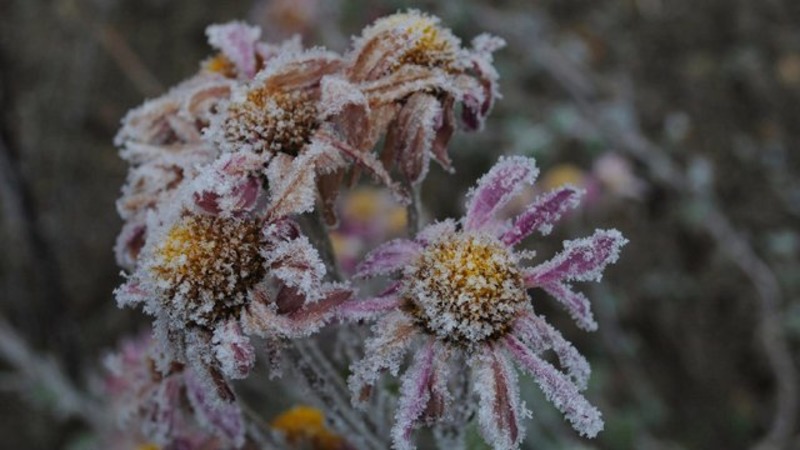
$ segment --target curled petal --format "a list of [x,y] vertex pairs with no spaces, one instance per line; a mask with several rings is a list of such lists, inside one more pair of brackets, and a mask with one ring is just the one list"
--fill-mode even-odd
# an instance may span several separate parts
[[573,380],[580,390],[586,389],[591,370],[587,360],[579,353],[575,347],[562,336],[560,332],[551,326],[542,318],[532,313],[521,315],[513,325],[515,335],[523,342],[531,347],[537,354],[552,349],[558,358],[561,366]]
[[212,25],[207,28],[206,32],[210,45],[220,50],[236,67],[239,73],[249,80],[255,75],[257,67],[256,54],[256,43],[260,37],[261,33],[260,28],[249,26],[241,22],[231,22],[223,25]]
[[395,239],[384,244],[368,253],[356,269],[356,277],[365,278],[389,274],[398,271],[411,262],[424,249],[421,245],[413,241],[402,239]]
[[528,349],[525,345],[512,335],[507,335],[504,341],[505,346],[519,366],[529,373],[542,390],[546,397],[567,419],[580,434],[591,438],[595,437],[604,427],[600,412],[581,395],[578,388],[564,375],[547,362],[541,359]]
[[396,162],[401,172],[405,178],[413,183],[418,183],[426,176],[433,144],[443,120],[442,116],[443,112],[441,104],[437,98],[427,93],[418,92],[411,95],[401,109],[387,137],[384,151],[388,151],[395,155]]
[[494,214],[508,202],[514,195],[520,191],[525,183],[532,184],[538,174],[538,170],[533,159],[515,156],[501,158],[497,164],[479,180],[476,187],[468,193],[467,208],[465,219],[465,231],[479,230],[494,218]]
[[580,328],[589,331],[595,331],[598,327],[591,310],[589,299],[582,293],[573,291],[569,285],[562,282],[550,282],[539,287],[562,303]]
[[543,286],[558,281],[599,281],[606,266],[617,261],[621,247],[628,242],[618,230],[597,230],[591,237],[569,241],[565,241],[563,251],[550,260],[535,267],[524,276],[527,287]]
[[292,240],[277,242],[272,249],[262,252],[265,258],[273,276],[280,280],[285,285],[296,289],[305,296],[307,301],[315,301],[320,295],[319,289],[326,272],[324,263],[322,262],[316,249],[305,236],[301,236]]
[[393,375],[397,375],[402,360],[413,340],[419,333],[416,326],[404,313],[397,311],[386,315],[372,327],[373,335],[365,343],[365,357],[351,366],[352,373],[348,379],[348,385],[353,395],[353,405],[362,406],[369,397],[373,386],[378,382],[382,373],[387,370]]
[[493,53],[505,46],[505,41],[500,38],[486,34],[481,34],[471,41],[473,49],[469,58],[472,63],[472,68],[478,76],[480,90],[467,91],[464,95],[464,108],[462,112],[462,118],[467,129],[474,130],[480,130],[483,126],[486,117],[491,110],[495,100],[500,97],[498,87],[499,76],[493,64]]
[[248,375],[255,363],[255,351],[248,337],[244,335],[240,326],[236,321],[230,320],[215,328],[213,333],[212,342],[215,357],[223,374],[231,378],[237,379],[244,378]]
[[552,229],[553,224],[559,220],[567,210],[574,208],[578,205],[582,192],[574,187],[566,186],[552,191],[537,198],[532,204],[528,206],[526,211],[516,217],[511,228],[507,230],[501,238],[505,244],[511,246],[515,245],[532,233],[538,231],[544,235],[549,234]]
[[517,449],[524,434],[524,430],[521,419],[526,417],[529,413],[520,401],[517,377],[506,356],[494,348],[488,348],[484,354],[473,358],[471,362],[473,377],[473,388],[479,399],[478,418],[482,435],[496,449]]
[[394,424],[391,431],[394,447],[398,450],[410,450],[416,448],[411,439],[412,431],[419,423],[431,398],[432,384],[434,377],[434,338],[429,338],[423,349],[416,354],[411,365],[402,377],[402,382]]

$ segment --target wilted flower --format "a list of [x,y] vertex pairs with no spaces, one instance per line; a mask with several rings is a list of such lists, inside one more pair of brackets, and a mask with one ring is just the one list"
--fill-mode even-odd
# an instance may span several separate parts
[[480,129],[495,100],[499,95],[497,85],[498,76],[492,64],[492,53],[504,45],[502,39],[482,34],[473,40],[471,49],[465,49],[450,30],[441,26],[438,18],[412,10],[379,19],[356,39],[353,50],[347,55],[347,68],[338,90],[357,90],[364,94],[362,104],[353,103],[353,113],[340,123],[344,131],[357,148],[371,149],[379,137],[386,133],[386,141],[381,157],[387,166],[397,165],[403,177],[414,183],[420,182],[426,174],[430,158],[434,157],[446,170],[452,170],[446,147],[457,125],[454,116],[456,104],[462,104],[462,125],[468,130]]
[[208,402],[203,389],[190,369],[178,364],[171,365],[168,372],[159,372],[155,368],[162,356],[149,335],[123,341],[118,352],[107,356],[104,361],[108,374],[104,381],[104,398],[110,405],[109,411],[116,422],[113,430],[105,431],[101,437],[110,448],[121,449],[166,448],[228,448],[241,446],[244,441],[244,426],[241,413],[236,405]]
[[[533,255],[512,248],[532,232],[549,233],[554,223],[569,209],[577,205],[580,193],[573,187],[561,187],[540,196],[511,222],[500,221],[495,215],[526,184],[532,184],[537,174],[533,159],[512,157],[503,159],[482,178],[468,196],[466,216],[458,223],[449,220],[426,227],[412,240],[394,240],[374,250],[362,261],[357,276],[399,275],[380,297],[344,304],[339,314],[350,319],[381,317],[373,329],[375,335],[366,342],[366,357],[354,365],[349,384],[357,402],[364,400],[385,369],[396,375],[406,351],[415,350],[413,361],[404,374],[392,437],[397,449],[413,448],[411,433],[419,424],[432,424],[445,417],[454,400],[447,388],[454,357],[466,358],[480,406],[478,416],[484,438],[498,449],[517,448],[523,435],[521,419],[529,413],[520,399],[512,362],[533,377],[548,398],[582,435],[593,437],[604,427],[599,413],[579,392],[585,389],[590,370],[587,362],[559,333],[535,313],[526,289],[537,287],[549,293],[565,306],[582,329],[596,329],[587,298],[571,289],[569,282],[599,280],[606,265],[615,261],[625,240],[617,230],[597,231],[591,237],[565,242],[563,251],[551,259],[530,268],[521,263]],[[540,357],[542,352],[553,349],[564,373]]]

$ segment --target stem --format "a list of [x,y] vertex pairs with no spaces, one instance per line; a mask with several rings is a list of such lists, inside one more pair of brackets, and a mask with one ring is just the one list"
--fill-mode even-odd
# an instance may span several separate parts
[[419,184],[414,184],[406,180],[404,183],[404,189],[408,192],[410,201],[406,207],[407,223],[407,231],[410,238],[413,238],[418,232],[420,228],[421,216],[421,201],[420,188]]

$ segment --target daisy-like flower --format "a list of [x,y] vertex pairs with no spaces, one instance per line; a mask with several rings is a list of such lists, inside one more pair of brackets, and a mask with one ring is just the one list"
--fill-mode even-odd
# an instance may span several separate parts
[[[356,403],[365,400],[384,370],[396,375],[407,352],[414,351],[413,361],[401,377],[401,388],[392,435],[396,449],[412,449],[411,437],[414,427],[446,420],[454,399],[448,389],[449,380],[458,367],[451,367],[456,360],[467,360],[479,407],[477,416],[484,438],[497,449],[516,449],[524,435],[521,419],[529,414],[519,396],[514,365],[532,376],[547,397],[580,434],[593,438],[603,427],[600,412],[581,395],[590,373],[588,363],[562,335],[534,311],[527,289],[539,287],[563,304],[582,329],[596,329],[587,298],[572,289],[570,282],[599,280],[606,265],[616,261],[620,248],[627,242],[617,230],[598,230],[591,237],[565,242],[563,252],[531,268],[522,263],[533,256],[528,252],[514,250],[514,246],[535,231],[546,235],[565,212],[577,205],[580,193],[575,188],[562,187],[541,195],[511,222],[499,220],[496,213],[527,184],[532,184],[538,172],[532,159],[509,156],[494,166],[468,195],[466,216],[459,222],[449,220],[429,226],[411,240],[392,240],[368,254],[359,266],[357,276],[394,275],[398,277],[380,297],[346,303],[340,308],[341,317],[352,319],[379,318],[365,347],[365,357],[353,366],[349,383]],[[557,356],[561,371],[541,357],[549,349]]]
[[154,316],[154,330],[166,358],[159,370],[166,372],[172,363],[187,364],[213,394],[222,400],[231,401],[234,396],[226,380],[246,377],[254,365],[255,351],[248,336],[260,336],[277,345],[281,339],[303,337],[313,334],[333,316],[335,307],[352,295],[345,286],[323,282],[325,268],[316,250],[289,216],[310,210],[315,193],[296,188],[314,173],[313,153],[296,158],[275,158],[267,168],[273,182],[267,196],[250,174],[263,169],[258,159],[228,154],[216,161],[182,191],[181,199],[150,214],[147,225],[151,232],[135,270],[116,292],[119,305],[142,305],[145,312]]
[[425,177],[431,157],[448,170],[452,170],[446,147],[456,127],[455,108],[459,103],[462,107],[462,127],[468,130],[479,130],[499,94],[497,84],[498,76],[492,64],[492,53],[505,45],[501,39],[487,35],[476,36],[470,49],[462,47],[461,42],[450,30],[442,26],[438,18],[411,10],[382,18],[364,30],[346,57],[347,64],[343,79],[330,82],[331,87],[339,83],[337,90],[360,91],[365,98],[359,105],[354,101],[351,115],[341,122],[341,126],[357,147],[369,152],[381,136],[387,134],[381,158],[387,167],[396,166],[406,180],[416,184]]

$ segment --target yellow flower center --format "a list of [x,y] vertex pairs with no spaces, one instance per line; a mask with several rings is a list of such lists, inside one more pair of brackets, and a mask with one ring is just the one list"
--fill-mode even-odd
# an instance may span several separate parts
[[412,42],[411,48],[401,55],[392,68],[392,71],[405,64],[410,64],[431,67],[438,67],[446,70],[450,69],[456,60],[459,46],[458,39],[447,29],[441,27],[435,18],[414,12],[412,13],[399,13],[380,20],[376,23],[375,30],[379,32],[385,30],[393,30],[400,29]]
[[406,273],[404,291],[410,310],[420,324],[429,332],[444,340],[468,345],[497,337],[505,333],[520,310],[530,305],[516,259],[504,245],[495,238],[483,235],[466,235],[462,234],[431,244]]
[[221,317],[235,314],[246,302],[248,289],[262,278],[265,272],[264,260],[260,253],[260,227],[257,221],[206,216],[186,216],[169,230],[164,240],[157,248],[151,269],[163,289],[172,314],[186,321],[204,325]]
[[313,91],[301,90],[286,91],[269,86],[254,89],[248,92],[244,102],[232,104],[229,108],[229,115],[225,125],[225,137],[228,142],[248,144],[255,151],[281,152],[296,156],[309,141],[319,125],[316,97]]

